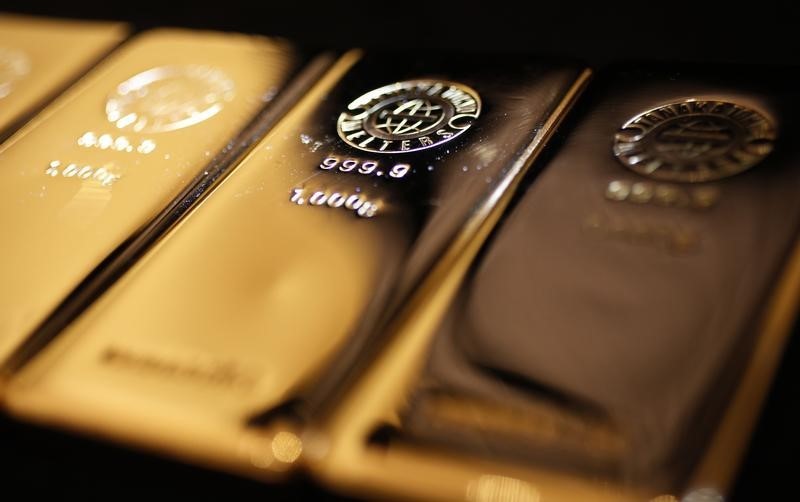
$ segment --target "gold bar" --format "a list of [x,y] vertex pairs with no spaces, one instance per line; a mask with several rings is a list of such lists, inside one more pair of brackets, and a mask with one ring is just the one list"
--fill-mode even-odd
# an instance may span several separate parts
[[[722,500],[729,490],[796,315],[800,296],[800,215],[798,150],[792,142],[798,99],[785,70],[731,68],[682,70],[639,68],[609,72],[562,145],[532,184],[523,191],[475,262],[462,260],[465,282],[436,283],[422,293],[393,327],[396,335],[344,397],[335,411],[315,426],[317,435],[329,439],[326,456],[312,460],[312,469],[327,482],[359,493],[427,500],[669,501]],[[374,441],[376,429],[388,440]]]
[[178,30],[158,30],[142,34],[123,46],[0,147],[0,230],[6,238],[0,251],[0,274],[3,278],[0,302],[0,360],[8,356],[62,302],[87,275],[145,225],[210,166],[221,150],[235,147],[231,142],[262,110],[297,68],[300,58],[288,45],[260,37],[215,33],[195,33]]
[[127,26],[121,23],[108,23],[44,19],[0,13],[0,139],[6,138],[43,104],[58,93],[125,38],[128,31]]
[[292,419],[297,426],[330,408],[359,359],[381,344],[385,326],[434,267],[449,267],[451,259],[485,238],[513,190],[561,119],[588,75],[580,69],[515,60],[513,65],[485,58],[470,64],[444,57],[401,62],[385,55],[350,52],[344,56],[203,203],[57,340],[28,365],[8,388],[9,409],[31,419],[83,430],[201,462],[261,477],[285,470],[299,460],[303,441],[289,430],[273,436],[271,424]]

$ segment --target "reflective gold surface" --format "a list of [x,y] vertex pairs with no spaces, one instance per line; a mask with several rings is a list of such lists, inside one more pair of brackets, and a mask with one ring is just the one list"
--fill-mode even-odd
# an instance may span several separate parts
[[[577,477],[555,470],[516,465],[501,459],[489,459],[409,442],[373,443],[370,438],[381,426],[400,427],[399,413],[407,404],[407,397],[421,371],[431,339],[481,247],[508,204],[530,164],[526,163],[508,172],[501,185],[462,230],[438,264],[390,327],[391,341],[346,393],[333,410],[311,426],[308,435],[325,437],[328,446],[324,454],[306,456],[311,469],[325,482],[341,490],[374,496],[414,500],[497,500],[495,496],[512,494],[519,500],[552,500],[556,501],[635,502],[646,499],[645,493],[624,489],[601,480]],[[529,146],[531,161],[538,156],[547,140],[587,83],[590,73],[586,70],[563,96],[555,112]]]
[[[422,61],[401,69],[379,56],[347,53],[305,98],[265,137],[230,176],[148,255],[23,371],[9,389],[8,404],[17,413],[134,442],[197,461],[253,473],[260,470],[279,471],[307,456],[325,455],[324,441],[309,440],[291,412],[276,422],[264,417],[278,407],[297,402],[296,413],[304,419],[336,402],[336,389],[354,363],[351,352],[362,358],[381,340],[384,323],[444,256],[492,228],[494,207],[506,199],[566,111],[566,105],[585,79],[577,68],[522,64],[502,77],[464,65]],[[336,118],[355,97],[389,82],[427,74],[434,70],[477,91],[491,110],[481,114],[465,133],[438,148],[406,154],[376,155],[349,147],[336,137]]]
[[[759,102],[789,130],[798,107],[793,90],[777,74],[739,81],[713,74],[687,75],[642,84],[641,74],[634,73],[599,88],[619,94],[587,111],[543,172],[526,189],[481,256],[460,291],[456,291],[470,261],[463,260],[411,302],[395,328],[397,334],[327,420],[316,425],[331,442],[328,456],[308,459],[326,481],[341,488],[421,500],[471,500],[484,476],[499,480],[485,489],[486,497],[534,497],[555,501],[613,501],[676,500],[686,494],[699,498],[726,492],[736,471],[796,311],[798,297],[797,198],[796,152],[789,141],[777,141],[774,155],[746,173],[709,185],[683,185],[628,177],[610,153],[614,131],[629,113],[683,95],[714,93],[751,104]],[[607,393],[611,402],[638,386],[643,389],[620,414],[592,413]],[[444,337],[470,356],[465,365],[446,360],[439,340]],[[692,228],[693,233],[666,234],[664,222]],[[570,378],[591,390],[582,394],[562,383]],[[523,375],[543,367],[537,381],[521,382]],[[486,360],[517,366],[494,370]],[[635,216],[648,225],[620,225]],[[613,261],[603,252],[609,248],[622,251]],[[680,399],[687,386],[696,400]],[[706,145],[689,137],[690,146],[700,149]],[[564,235],[580,235],[584,241],[564,239]],[[601,220],[581,218],[596,213],[603,215]],[[719,281],[700,293],[708,280]],[[467,338],[482,335],[482,344]],[[602,460],[605,470],[590,464]]]
[[122,23],[100,23],[34,18],[0,13],[0,138],[5,138],[9,131],[38,107],[79,76],[125,37],[127,29]]
[[[97,435],[206,465],[268,479],[305,468],[326,485],[350,494],[422,500],[507,501],[675,502],[686,492],[699,499],[724,492],[731,482],[779,357],[800,296],[800,253],[795,249],[785,267],[780,266],[794,234],[786,151],[778,140],[775,173],[754,167],[743,178],[689,185],[680,178],[630,174],[609,153],[616,121],[597,115],[576,127],[590,138],[578,148],[568,140],[535,182],[518,193],[523,178],[586,85],[590,72],[526,62],[509,71],[476,58],[468,64],[425,58],[400,64],[395,56],[352,51],[342,56],[304,97],[217,186],[204,198],[110,289],[48,345],[41,326],[5,367],[3,404],[17,417]],[[146,234],[154,215],[199,180],[196,176],[277,92],[300,58],[289,46],[254,37],[164,30],[143,35],[116,53],[0,149],[0,229],[13,237],[0,248],[0,275],[8,281],[0,297],[0,363],[63,299],[76,297],[75,285],[130,236]],[[526,388],[530,402],[508,400],[506,373],[488,372],[497,384],[436,388],[426,360],[444,329],[464,338],[476,334],[452,318],[473,318],[499,304],[502,314],[484,321],[485,345],[466,345],[476,361],[507,348],[500,362],[519,362],[515,376],[552,363],[554,376],[589,371],[591,364],[550,356],[545,342],[554,316],[564,307],[563,321],[592,340],[570,345],[558,334],[555,349],[616,360],[614,367],[577,382],[588,387],[585,402],[601,401],[608,388],[602,377],[625,373],[621,347],[602,341],[625,330],[602,325],[627,309],[610,307],[615,291],[580,306],[581,295],[558,293],[583,280],[600,289],[615,285],[607,274],[653,258],[679,264],[703,259],[706,274],[745,244],[715,245],[727,236],[748,237],[747,223],[754,228],[755,263],[742,263],[738,280],[753,272],[762,286],[737,288],[749,301],[744,308],[720,308],[725,327],[756,326],[741,350],[701,345],[706,332],[726,334],[701,322],[690,342],[695,364],[663,363],[665,379],[673,385],[683,374],[725,366],[713,389],[702,448],[673,457],[681,471],[638,478],[617,466],[660,454],[659,440],[676,449],[694,445],[689,434],[670,436],[665,423],[689,407],[666,392],[643,392],[659,406],[650,415],[659,427],[646,444],[619,425],[649,411],[643,399],[613,420],[588,408],[561,406],[579,392],[547,394],[549,384]],[[544,253],[527,261],[504,257],[490,274],[496,287],[461,311],[462,301],[529,198],[543,190],[553,203],[522,217],[526,229],[510,248]],[[633,310],[645,319],[630,330],[637,343],[681,319],[673,305],[693,290]],[[674,270],[660,278],[651,265],[626,277],[625,298],[642,298],[679,276]],[[761,175],[779,187],[763,207],[791,206],[785,221],[755,214],[751,202]],[[27,67],[1,48],[0,101],[15,94]],[[627,390],[668,358],[659,350],[635,349],[638,368],[621,383]],[[600,110],[621,116],[650,102],[655,87],[645,87]],[[761,100],[670,82],[665,104],[705,90],[711,99]],[[631,249],[629,257],[586,271],[603,247]],[[671,132],[700,149],[709,135],[702,126]],[[725,302],[708,294],[689,303],[706,313]],[[580,234],[589,244],[558,241],[563,232]],[[503,345],[504,328],[526,334]],[[708,290],[721,297],[727,288],[718,285]],[[515,193],[519,200],[500,222]],[[585,173],[586,189],[574,178]]]
[[141,35],[122,47],[0,147],[0,228],[7,237],[0,252],[0,274],[5,282],[0,294],[0,359],[8,355],[88,273],[170,201],[269,102],[297,64],[297,56],[284,44],[259,37],[174,30],[158,30]]

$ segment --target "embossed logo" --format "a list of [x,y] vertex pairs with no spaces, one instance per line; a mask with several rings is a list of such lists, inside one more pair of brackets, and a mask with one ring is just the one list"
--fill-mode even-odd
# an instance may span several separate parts
[[30,72],[30,62],[26,54],[18,50],[0,47],[0,99],[9,95],[13,89],[14,83],[26,75]]
[[180,129],[203,122],[221,111],[225,103],[231,101],[236,93],[234,83],[221,70],[211,67],[199,65],[186,65],[184,66],[165,66],[153,68],[140,73],[119,84],[113,93],[108,97],[105,109],[108,120],[121,129],[130,129],[136,132],[158,133]]
[[348,109],[339,116],[337,130],[340,137],[350,145],[365,151],[380,153],[403,153],[428,149],[450,141],[468,129],[479,116],[482,104],[476,91],[462,84],[435,80],[412,80],[390,84],[366,93],[349,104]]
[[757,111],[738,104],[723,101],[691,99],[660,106],[637,115],[624,124],[616,135],[613,150],[615,155],[625,166],[642,175],[659,180],[685,182],[702,182],[720,179],[745,171],[758,163],[772,151],[776,133],[775,127],[769,119]]

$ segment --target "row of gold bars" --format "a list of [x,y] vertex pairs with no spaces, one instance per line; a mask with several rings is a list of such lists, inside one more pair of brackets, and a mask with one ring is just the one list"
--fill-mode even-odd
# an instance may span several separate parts
[[[796,259],[782,260],[780,280],[770,283],[757,338],[718,423],[690,472],[676,485],[636,483],[587,475],[549,465],[451,450],[419,441],[379,442],[375,431],[403,426],[402,410],[420,378],[432,341],[486,243],[539,164],[543,151],[591,80],[592,72],[582,65],[499,61],[438,56],[403,61],[362,50],[312,52],[283,40],[254,35],[163,29],[134,33],[124,24],[40,19],[0,15],[0,279],[0,402],[6,412],[20,419],[100,437],[189,462],[272,482],[303,471],[335,490],[364,497],[484,501],[673,501],[698,488],[723,494],[731,484],[794,315]],[[668,177],[628,178],[621,174],[606,182],[603,203],[703,210],[717,201],[714,190],[677,188]],[[661,228],[619,229],[620,223],[604,214],[589,214],[580,230],[608,240],[666,247],[669,255],[691,254],[698,243],[693,234]],[[641,141],[619,136],[617,154],[642,166]],[[469,413],[450,408],[456,422]],[[736,170],[732,160],[717,169]]]

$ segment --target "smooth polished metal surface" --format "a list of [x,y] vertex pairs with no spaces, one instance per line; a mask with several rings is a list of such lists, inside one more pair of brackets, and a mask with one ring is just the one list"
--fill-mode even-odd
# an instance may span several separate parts
[[0,250],[0,273],[5,284],[0,293],[0,360],[9,355],[55,310],[88,275],[97,273],[99,265],[115,253],[200,175],[208,174],[219,152],[234,148],[236,136],[274,97],[299,65],[299,57],[288,45],[260,37],[174,30],[156,30],[137,36],[107,59],[0,147],[0,230],[9,237]]
[[[499,228],[437,332],[424,373],[418,380],[398,433],[424,443],[501,462],[572,473],[577,478],[603,479],[621,486],[677,494],[706,485],[724,493],[758,408],[757,393],[744,375],[752,368],[774,368],[776,361],[752,360],[752,355],[785,338],[788,324],[769,328],[772,316],[784,316],[790,302],[774,298],[796,243],[800,219],[798,153],[794,146],[800,102],[787,75],[779,71],[750,73],[731,68],[674,70],[620,70],[607,74],[564,143]],[[616,129],[631,116],[645,117],[623,134],[626,140],[655,141],[651,158],[686,159],[657,163],[654,172],[629,172],[608,147],[621,136]],[[738,401],[736,417],[726,411],[745,388],[751,405]],[[710,449],[711,441],[727,422],[725,441]],[[670,119],[660,102],[686,103],[669,106]]]
[[[356,363],[380,346],[383,328],[455,241],[467,242],[491,223],[490,212],[521,177],[567,110],[563,103],[585,79],[580,69],[527,62],[430,56],[400,66],[379,54],[363,56],[358,51],[345,54],[295,108],[260,142],[228,178],[103,297],[35,359],[8,388],[7,402],[14,412],[39,420],[75,427],[200,461],[248,472],[276,470],[305,451],[306,441],[289,429],[281,430],[268,442],[270,418],[303,419],[336,402],[336,390],[351,377]],[[339,138],[337,119],[351,102],[389,82],[459,82],[479,95],[486,108],[477,115],[477,98],[449,95],[454,113],[473,114],[470,128],[422,151],[397,153],[367,152]],[[416,97],[403,95],[380,110],[417,115],[427,113]],[[310,440],[310,451],[321,450]]]
[[127,29],[124,24],[41,19],[15,15],[0,14],[0,139],[6,138],[28,118],[107,53],[126,36]]

